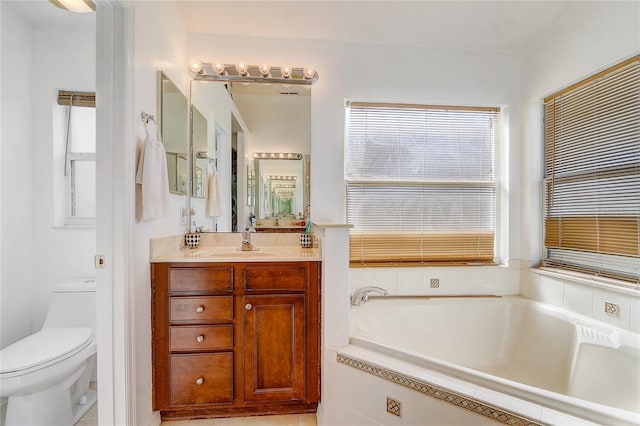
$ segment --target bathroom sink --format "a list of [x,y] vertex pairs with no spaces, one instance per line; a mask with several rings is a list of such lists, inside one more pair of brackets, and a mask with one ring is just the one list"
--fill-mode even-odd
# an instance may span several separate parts
[[253,250],[255,251],[243,251],[237,250],[239,251],[223,252],[217,252],[213,255],[223,257],[245,257],[266,256],[271,256],[272,254],[267,252],[259,251]]
[[266,252],[259,250],[247,251],[243,251],[230,248],[221,250],[219,249],[207,249],[203,250],[198,253],[198,257],[230,258],[247,258],[256,257],[273,256],[273,253]]

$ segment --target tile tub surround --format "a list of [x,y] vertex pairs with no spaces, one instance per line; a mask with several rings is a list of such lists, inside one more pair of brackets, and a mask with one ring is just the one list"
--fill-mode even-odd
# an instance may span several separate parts
[[[522,296],[565,309],[570,311],[608,324],[638,334],[640,333],[640,290],[617,287],[574,275],[536,269],[523,271],[521,290]],[[605,302],[614,303],[618,308],[615,316],[605,312]]]
[[[454,425],[494,425],[498,424],[521,425],[595,426],[599,424],[546,407],[492,390],[467,381],[446,375],[438,371],[425,368],[405,360],[353,345],[330,348],[331,357],[326,364],[333,379],[326,384],[328,397],[324,401],[332,415],[325,424],[332,425],[358,424],[363,425],[399,424],[429,426]],[[398,419],[386,411],[388,397],[402,402],[402,418]]]
[[[335,349],[344,355],[364,361],[370,360],[348,351],[356,350],[369,355],[374,353],[384,357],[384,363],[376,363],[379,367],[402,372],[394,367],[396,361],[409,362],[414,370],[411,377],[423,378],[433,370],[442,373],[449,379],[462,380],[456,387],[442,386],[460,395],[477,399],[477,386],[495,393],[489,405],[544,424],[544,409],[553,409],[555,417],[569,415],[603,424],[634,425],[640,423],[640,403],[638,398],[640,345],[637,335],[557,308],[518,297],[486,298],[405,299],[376,299],[351,309],[351,345]],[[506,397],[509,404],[505,406],[499,402]],[[413,330],[408,324],[419,324]],[[520,401],[519,405],[510,400]]]
[[251,233],[251,243],[258,251],[240,251],[242,237],[242,233],[202,233],[199,247],[195,249],[181,247],[183,235],[174,236],[152,239],[151,243],[150,258],[151,262],[240,262],[253,261],[257,262],[278,261],[315,261],[321,259],[320,244],[316,241],[313,248],[300,248],[300,239],[298,233]]

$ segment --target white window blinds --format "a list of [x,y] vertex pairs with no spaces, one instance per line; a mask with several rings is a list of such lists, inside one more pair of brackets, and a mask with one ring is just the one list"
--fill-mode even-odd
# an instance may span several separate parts
[[495,154],[499,128],[499,109],[485,108],[359,103],[349,103],[347,107],[346,152],[347,208],[347,221],[354,225],[350,238],[350,260],[352,264],[455,262],[492,262],[494,257],[494,243],[496,208],[496,165]]
[[545,99],[545,201],[544,205],[545,227],[545,266],[572,270],[630,281],[637,286],[640,280],[640,55],[589,78]]

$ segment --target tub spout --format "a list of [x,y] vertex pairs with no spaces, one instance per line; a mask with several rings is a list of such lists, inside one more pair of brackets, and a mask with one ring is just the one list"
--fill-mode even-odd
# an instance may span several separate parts
[[372,293],[376,293],[383,296],[387,296],[388,292],[384,289],[379,287],[373,286],[368,286],[356,290],[350,298],[350,303],[354,306],[358,306],[364,301],[368,301],[369,295]]

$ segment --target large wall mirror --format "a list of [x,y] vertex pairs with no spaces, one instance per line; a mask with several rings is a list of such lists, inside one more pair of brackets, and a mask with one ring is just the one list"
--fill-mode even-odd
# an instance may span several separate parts
[[249,216],[254,214],[259,224],[278,220],[282,223],[308,217],[309,190],[311,88],[307,85],[298,85],[192,80],[191,84],[193,167],[191,208],[195,213],[191,220],[206,231],[237,232],[249,226]]
[[188,131],[188,99],[178,88],[163,72],[158,71],[158,111],[159,125],[167,157],[167,166],[169,181],[169,189],[171,193],[184,195],[189,188],[188,173],[187,139]]

